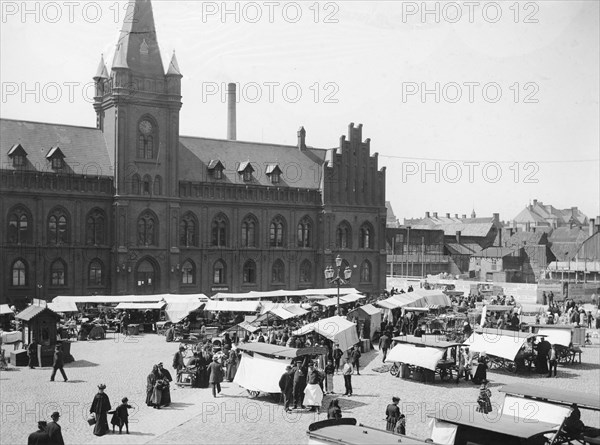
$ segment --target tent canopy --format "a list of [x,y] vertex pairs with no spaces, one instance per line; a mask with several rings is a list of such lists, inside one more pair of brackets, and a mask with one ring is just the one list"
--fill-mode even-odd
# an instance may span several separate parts
[[114,309],[121,310],[159,310],[164,307],[166,303],[162,302],[156,302],[152,303],[119,303]]
[[540,399],[554,403],[571,406],[574,402],[581,408],[589,409],[597,411],[600,411],[600,401],[597,396],[597,394],[572,391],[571,389],[567,390],[554,387],[543,387],[535,385],[519,383],[515,383],[502,386],[499,391],[507,394],[517,395],[529,398]]
[[55,302],[47,303],[47,307],[53,311],[59,313],[73,312],[77,312],[79,311],[75,303],[75,302],[70,301],[72,302],[61,302],[53,303]]
[[199,301],[189,301],[185,302],[172,302],[167,304],[165,311],[169,320],[174,323],[177,323],[187,316],[191,313],[201,308],[206,303]]
[[234,382],[240,386],[250,391],[257,391],[273,393],[278,393],[282,390],[279,387],[279,381],[283,373],[286,372],[286,366],[290,364],[290,359],[278,359],[266,357],[258,354],[253,355],[243,352],[240,363],[234,378]]
[[316,322],[310,323],[293,332],[292,335],[305,335],[313,331],[339,344],[341,350],[346,351],[359,342],[358,336],[356,330],[356,324],[349,321],[346,318],[338,316],[335,316],[323,319]]
[[168,303],[170,302],[193,301],[207,301],[209,300],[207,296],[203,294],[156,294],[154,295],[105,295],[83,296],[57,296],[52,301],[53,303],[64,302],[73,302],[79,304],[84,304],[88,303],[93,304],[107,304],[130,303],[147,303],[164,301]]
[[401,362],[431,370],[435,370],[445,351],[445,349],[426,346],[419,346],[414,344],[400,343],[393,347],[386,357],[386,362]]
[[14,316],[14,313],[10,308],[8,304],[0,304],[0,315],[13,314]]
[[377,308],[371,304],[366,304],[368,305],[361,306],[351,311],[350,311],[349,315],[356,311],[360,312],[361,311],[365,313],[366,315],[371,316],[382,313],[381,309]]
[[203,311],[211,311],[215,312],[219,311],[228,312],[256,312],[261,306],[260,302],[256,301],[217,301],[211,300],[206,303]]
[[[354,294],[340,295],[339,299],[340,305],[352,303],[357,301],[360,299],[366,298],[366,296],[358,294]],[[323,300],[317,301],[317,304],[328,307],[337,305],[338,299],[337,296],[329,298]]]
[[419,307],[426,308],[431,305],[437,305],[445,307],[451,306],[451,302],[448,296],[438,290],[429,290],[419,289],[412,292],[397,294],[376,303],[379,306],[388,309],[393,309],[403,307]]
[[466,340],[464,344],[470,347],[471,351],[476,352],[485,352],[490,355],[492,355],[509,360],[514,360],[518,352],[524,344],[534,334],[524,334],[519,332],[493,329],[484,329],[475,332]]
[[[325,289],[288,290],[278,290],[261,292],[253,291],[245,293],[218,293],[211,298],[214,300],[242,300],[263,299],[285,297],[297,297],[320,296],[322,295],[327,296],[336,295],[338,291],[337,288],[327,288]],[[340,288],[339,291],[340,295],[357,294],[357,290],[353,288]]]

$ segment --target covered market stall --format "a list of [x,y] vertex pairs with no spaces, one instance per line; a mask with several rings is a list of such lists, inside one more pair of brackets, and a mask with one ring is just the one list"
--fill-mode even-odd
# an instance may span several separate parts
[[373,335],[380,327],[382,319],[382,310],[370,304],[361,306],[349,312],[348,317],[350,320],[354,320],[357,324],[359,328],[359,332],[363,331],[363,338],[368,338],[370,341],[373,337]]
[[346,351],[358,343],[359,343],[359,340],[356,328],[356,324],[349,321],[346,318],[338,316],[335,316],[323,319],[316,322],[310,323],[293,332],[292,335],[305,335],[311,332],[315,332],[338,344],[342,351]]

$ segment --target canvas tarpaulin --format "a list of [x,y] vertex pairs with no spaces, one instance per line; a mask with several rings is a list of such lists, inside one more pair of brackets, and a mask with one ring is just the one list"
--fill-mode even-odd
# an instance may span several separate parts
[[356,324],[349,321],[346,318],[338,316],[323,319],[316,322],[310,323],[293,332],[292,335],[305,335],[313,331],[339,344],[341,350],[346,351],[359,342],[359,340],[356,329]]
[[435,371],[437,364],[441,359],[446,349],[430,347],[423,347],[410,344],[400,343],[393,347],[386,357],[386,362],[399,362],[408,364]]
[[429,422],[429,426],[431,430],[430,438],[431,438],[435,444],[453,445],[455,441],[456,434],[458,427],[457,425],[433,418]]
[[187,316],[192,312],[197,310],[202,307],[205,303],[198,301],[190,301],[188,302],[180,302],[168,303],[165,309],[167,316],[172,323],[177,323]]
[[148,310],[146,309],[155,310],[160,310],[165,306],[165,302],[157,302],[153,303],[120,303],[114,308],[117,310]]
[[253,356],[244,352],[243,351],[240,363],[234,378],[234,383],[250,391],[257,391],[273,393],[280,393],[279,382],[280,378],[286,370],[286,366],[292,362],[288,359],[284,360],[265,357],[255,353]]
[[547,336],[546,340],[552,344],[557,344],[562,346],[569,347],[571,342],[571,335],[572,331],[568,329],[539,328],[539,329],[536,335],[545,335]]
[[514,360],[518,352],[527,340],[527,337],[517,335],[516,331],[512,336],[508,330],[509,334],[504,335],[500,333],[496,334],[492,333],[481,333],[475,332],[465,341],[465,345],[469,345],[471,352],[485,352],[490,355],[492,355],[509,360]]
[[60,302],[56,303],[52,302],[51,303],[47,303],[47,308],[55,312],[59,313],[74,312],[78,312],[78,309],[75,303],[75,302],[70,301],[72,302]]
[[257,301],[217,301],[211,300],[206,303],[203,311],[213,311],[236,312],[256,312],[260,307],[260,303]]
[[0,304],[0,315],[14,314],[14,313],[10,308],[8,304]]
[[502,412],[503,415],[516,417],[515,422],[522,421],[531,422],[540,421],[559,425],[563,422],[564,418],[569,416],[571,409],[568,407],[531,399],[506,395],[504,401]]

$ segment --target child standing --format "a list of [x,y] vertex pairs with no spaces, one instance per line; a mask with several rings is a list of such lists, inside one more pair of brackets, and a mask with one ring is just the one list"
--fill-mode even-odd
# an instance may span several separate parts
[[110,423],[113,425],[113,434],[115,431],[115,426],[119,426],[119,434],[121,434],[123,426],[127,427],[126,428],[126,433],[129,434],[128,425],[128,409],[132,409],[132,406],[128,405],[128,398],[126,397],[122,399],[122,403],[116,408]]
[[332,360],[328,360],[328,362],[324,369],[325,375],[325,386],[326,394],[334,394],[333,378],[335,370]]

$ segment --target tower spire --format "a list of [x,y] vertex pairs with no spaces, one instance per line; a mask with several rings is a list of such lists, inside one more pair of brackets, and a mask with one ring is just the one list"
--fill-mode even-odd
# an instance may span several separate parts
[[164,70],[157,39],[151,0],[129,0],[128,5],[113,62],[113,68],[129,68],[132,72],[146,75],[157,75],[164,76]]
[[182,75],[179,68],[177,59],[174,50],[173,53],[166,75],[169,76],[173,75],[174,76],[182,76]]
[[109,78],[108,73],[105,62],[103,56],[103,54],[101,54],[101,59],[99,64],[95,75],[93,78],[95,80],[103,79],[107,79]]

